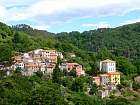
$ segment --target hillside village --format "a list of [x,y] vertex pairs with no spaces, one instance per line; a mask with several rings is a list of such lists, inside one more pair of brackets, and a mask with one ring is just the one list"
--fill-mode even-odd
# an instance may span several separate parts
[[[14,65],[12,66],[14,69],[14,70],[18,68],[22,70],[23,75],[29,76],[33,75],[34,72],[40,71],[44,73],[45,75],[45,73],[50,75],[52,74],[55,67],[57,63],[58,59],[59,57],[59,59],[63,59],[64,58],[62,53],[60,52],[55,51],[57,50],[50,50],[36,49],[36,50],[28,52],[29,53],[24,53],[20,55],[14,57]],[[59,65],[59,68],[62,70],[66,69],[69,72],[74,69],[76,70],[76,72],[77,76],[84,75],[85,75],[85,74],[84,70],[83,70],[81,65],[77,63],[63,63]]]
[[44,105],[48,104],[53,105],[116,105],[139,105],[140,101],[140,72],[139,37],[139,30],[140,24],[138,23],[136,24],[128,25],[116,28],[104,30],[94,30],[82,32],[82,33],[73,31],[68,33],[61,33],[55,34],[53,33],[48,35],[48,31],[35,30],[28,27],[24,29],[23,27],[19,29],[9,27],[5,24],[1,24],[0,33],[0,76],[0,105],[32,105],[33,102],[36,105]]
[[[36,72],[40,71],[44,74],[50,75],[51,76],[58,62],[58,58],[62,60],[64,57],[62,53],[55,50],[49,50],[38,49],[25,53],[19,54],[21,55],[14,56],[14,63],[12,66],[12,67],[14,70],[19,69],[21,70],[22,74],[26,76],[30,76],[34,74]],[[101,96],[102,98],[106,97],[110,96],[109,95],[112,91],[117,89],[116,85],[120,84],[120,74],[116,69],[116,62],[108,59],[101,61],[99,61],[97,65],[99,69],[99,71],[104,71],[103,73],[96,76],[91,77],[94,84],[95,83],[98,87],[99,88],[98,95]],[[59,69],[63,71],[64,70],[66,70],[68,72],[75,70],[75,72],[78,77],[80,76],[84,76],[86,75],[85,70],[84,71],[82,65],[79,64],[75,62],[69,63],[70,62],[65,62],[60,64],[59,65]],[[90,88],[86,90],[89,92],[90,90]]]
[[14,57],[14,63],[13,67],[15,71],[16,68],[20,68],[22,71],[23,75],[24,75],[28,76],[33,75],[34,72],[41,71],[41,72],[50,74],[52,73],[54,68],[55,68],[57,62],[57,58],[60,57],[62,60],[63,56],[61,52],[57,52],[56,50],[50,50],[36,49],[36,50],[28,52],[29,53],[24,53],[20,55]]

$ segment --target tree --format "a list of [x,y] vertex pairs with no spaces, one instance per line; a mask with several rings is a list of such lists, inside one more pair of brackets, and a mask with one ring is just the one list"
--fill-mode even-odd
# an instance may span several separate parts
[[68,71],[68,75],[71,76],[76,77],[76,71],[77,70],[73,69],[69,72]]
[[0,62],[3,64],[5,64],[5,61],[8,61],[10,63],[11,62],[12,54],[12,47],[5,43],[6,44],[0,44]]
[[82,79],[77,77],[77,79],[76,77],[74,81],[73,81],[71,89],[74,91],[78,92],[82,92],[83,90],[84,85]]
[[123,97],[115,97],[113,98],[112,99],[107,101],[106,104],[107,105],[129,105],[130,104],[131,105],[131,103],[129,102],[130,101]]
[[68,97],[68,101],[72,102],[74,105],[104,105],[103,102],[104,101],[99,98],[95,96],[92,96],[92,97],[88,95],[81,92],[82,93],[72,93],[72,95]]
[[62,84],[63,86],[69,88],[67,89],[71,89],[73,82],[73,78],[74,77],[67,76],[63,77],[62,82]]
[[133,85],[132,85],[134,90],[140,89],[140,83],[134,82],[133,81]]
[[137,68],[137,71],[139,75],[140,73],[140,59],[136,59],[138,60],[134,60],[134,64]]
[[95,83],[91,85],[91,90],[90,88],[89,94],[94,95],[96,94],[98,90],[98,87]]
[[54,83],[58,83],[61,84],[61,77],[63,76],[63,72],[59,69],[58,65],[58,63],[53,71],[52,78]]
[[90,64],[91,68],[92,68],[89,72],[88,74],[93,75],[95,76],[99,74],[99,70],[96,63],[94,61],[94,64]]
[[6,75],[6,71],[2,70],[0,70],[0,79],[3,79]]
[[117,64],[118,70],[125,74],[126,75],[134,74],[137,73],[137,69],[132,63],[128,61],[129,60],[124,57],[118,57],[117,60]]
[[63,69],[63,72],[64,76],[68,76],[68,71],[65,69]]
[[51,83],[47,83],[45,84],[44,84],[39,87],[35,90],[32,90],[31,95],[27,100],[27,105],[67,105],[67,104],[66,100],[65,102],[62,95],[61,94],[61,90],[59,85]]

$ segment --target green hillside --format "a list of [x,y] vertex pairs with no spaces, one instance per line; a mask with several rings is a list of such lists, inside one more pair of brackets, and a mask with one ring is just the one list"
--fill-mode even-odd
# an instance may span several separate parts
[[99,52],[103,49],[107,49],[108,50],[113,54],[117,56],[124,56],[131,59],[140,59],[140,23],[134,23],[136,24],[131,24],[122,26],[120,27],[109,29],[100,29],[88,31],[86,31],[82,33],[77,32],[63,33],[59,33],[57,37],[61,42],[67,43],[71,43],[81,49],[83,49],[89,51]]
[[18,31],[14,28],[12,28],[6,25],[7,24],[0,23],[0,52],[1,50],[0,55],[0,62],[2,63],[4,61],[10,61],[11,56],[13,56],[14,52],[24,52],[39,48],[43,48],[47,47],[50,48],[54,48],[54,45],[55,39],[53,39],[49,37],[42,38],[44,37],[42,35],[38,35],[34,36],[28,33],[26,33],[22,31]]
[[[83,65],[87,73],[91,75],[95,74],[96,76],[97,71],[96,62],[102,59],[109,58],[116,60],[118,65],[118,70],[119,70],[125,74],[134,73],[139,73],[140,65],[139,67],[140,61],[140,52],[139,54],[140,48],[140,28],[139,30],[140,23],[133,24],[127,25],[112,29],[100,29],[96,30],[86,31],[82,33],[78,32],[74,32],[66,33],[65,32],[57,34],[53,34],[49,32],[40,30],[34,29],[27,25],[18,25],[12,28],[6,25],[7,24],[0,23],[0,51],[1,49],[0,56],[0,61],[1,63],[5,63],[5,61],[9,61],[9,65],[10,64],[12,60],[10,59],[15,53],[16,52],[24,52],[39,48],[47,48],[56,49],[64,53],[64,54],[70,62],[77,62]],[[75,58],[70,58],[67,56],[67,52],[74,53],[75,53],[77,57]]]
[[[76,62],[82,65],[87,75],[84,78],[83,76],[79,77],[69,76],[64,72],[60,71],[57,65],[51,78],[38,72],[32,76],[24,76],[17,70],[13,71],[12,75],[6,77],[5,71],[0,70],[0,105],[61,105],[139,105],[139,101],[140,97],[138,95],[137,89],[139,89],[140,84],[133,82],[133,90],[130,91],[130,81],[133,81],[133,77],[140,74],[140,38],[140,23],[133,24],[127,25],[112,29],[101,29],[86,31],[82,33],[78,32],[63,33],[55,34],[45,31],[34,29],[27,25],[18,25],[14,27],[10,27],[5,24],[0,23],[0,65],[2,64],[8,66],[12,64],[12,57],[19,52],[25,52],[40,48],[49,49],[55,49],[62,52],[66,59],[70,62]],[[121,85],[118,85],[118,88],[121,93],[119,97],[112,95],[108,98],[102,99],[93,94],[99,89],[91,81],[91,76],[96,75],[100,73],[96,64],[99,60],[108,58],[117,61],[117,68],[121,73]],[[92,90],[90,94],[86,93],[87,86],[91,86]],[[68,53],[73,53],[77,56],[75,58],[71,58]]]

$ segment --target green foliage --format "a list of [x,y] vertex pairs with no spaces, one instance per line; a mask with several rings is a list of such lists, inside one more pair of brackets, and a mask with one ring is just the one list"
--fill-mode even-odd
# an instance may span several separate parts
[[58,65],[58,63],[53,71],[52,77],[53,81],[54,82],[60,84],[61,84],[62,80],[61,77],[63,76],[63,72],[59,69]]
[[138,68],[137,69],[138,74],[140,74],[140,59],[138,59],[134,61],[134,65]]
[[73,82],[73,78],[74,77],[67,76],[63,77],[62,82],[62,84],[63,86],[69,88],[67,89],[71,89]]
[[15,69],[14,73],[19,74],[21,74],[22,69],[20,68],[16,68],[16,71]]
[[74,70],[72,70],[69,72],[68,73],[69,77],[70,76],[76,77],[76,70],[72,69]]
[[93,84],[92,83],[91,88],[89,92],[90,95],[92,95],[96,94],[98,90],[98,86],[95,84]]
[[83,90],[84,85],[83,82],[82,78],[75,78],[75,79],[72,84],[71,90],[78,92],[82,92]]
[[[31,77],[25,77],[21,75],[15,75],[11,77],[7,77],[7,78],[0,81],[0,104],[3,105],[32,105],[30,104],[35,105],[54,105],[66,105],[67,102],[64,101],[63,96],[61,96],[61,90],[59,85],[57,84],[52,83],[48,81],[40,80],[42,79],[37,79],[37,81],[36,82],[36,77]],[[32,78],[32,82],[31,79],[31,78]]]
[[83,93],[78,93],[80,94],[74,93],[73,93],[71,97],[69,95],[68,99],[70,102],[71,100],[74,105],[104,105],[102,100],[101,100],[95,96],[89,96]]
[[6,76],[6,72],[2,70],[0,70],[0,79],[2,79]]
[[132,85],[134,90],[140,89],[140,83],[134,82],[133,81],[133,85]]
[[113,97],[112,99],[107,101],[106,104],[107,105],[131,105],[130,101],[125,98],[121,97]]
[[35,90],[32,90],[31,95],[32,96],[28,99],[27,100],[27,105],[67,105],[67,101],[66,103],[61,95],[61,93],[60,86],[56,84],[48,83],[46,84],[44,84],[39,87]]
[[[86,31],[82,33],[75,32],[67,33],[68,34],[58,33],[60,34],[56,37],[60,40],[65,43],[71,43],[81,49],[87,50],[89,51],[93,51],[100,52],[104,49],[106,49],[110,52],[117,56],[124,56],[128,58],[134,58],[132,59],[139,58],[140,56],[138,51],[140,51],[140,44],[139,39],[140,41],[140,35],[138,30],[139,30],[140,23],[135,23],[137,24],[128,25],[120,27],[113,29],[105,29],[102,31],[101,31],[102,29],[96,30]],[[102,53],[100,56],[101,57],[103,57]],[[106,54],[108,53],[103,53]]]
[[12,54],[11,49],[12,51],[12,47],[9,45],[5,43],[6,44],[3,43],[1,44],[0,45],[0,62],[3,63],[5,62],[3,61],[9,61],[7,62],[11,61]]
[[[23,76],[18,74],[14,74],[14,75],[10,77],[6,77],[5,79],[0,80],[0,105],[66,105],[70,104],[79,105],[102,105],[102,101],[99,98],[95,97],[91,97],[82,92],[81,93],[83,87],[82,82],[79,82],[83,79],[81,78],[76,78],[75,81],[76,84],[74,85],[77,85],[74,91],[80,91],[78,92],[73,92],[67,89],[67,88],[55,83],[52,82],[54,81],[49,80],[45,80],[35,75],[30,77]],[[71,78],[67,77],[68,81],[66,82],[70,82],[66,85],[68,88],[69,83],[72,81]]]
[[137,73],[137,69],[132,63],[128,61],[129,60],[123,57],[119,57],[115,60],[117,60],[117,65],[119,66],[117,66],[119,71],[120,71],[126,75],[134,74]]
[[125,86],[121,84],[118,84],[117,87],[117,89],[121,90],[121,89],[125,88]]

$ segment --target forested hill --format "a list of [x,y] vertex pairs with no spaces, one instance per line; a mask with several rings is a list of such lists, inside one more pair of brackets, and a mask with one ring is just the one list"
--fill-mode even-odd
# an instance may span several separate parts
[[28,26],[29,27],[20,27],[18,30],[17,27],[10,27],[3,23],[0,23],[0,63],[2,63],[6,61],[11,61],[11,57],[14,56],[15,52],[26,52],[34,49],[41,48],[46,48],[44,47],[50,48],[54,48],[56,42],[54,38],[53,39],[51,35],[50,35],[51,33],[47,34],[49,33],[46,31],[35,30]]
[[58,40],[65,43],[71,43],[81,49],[98,52],[102,50],[102,49],[106,49],[108,50],[117,56],[124,56],[128,58],[139,59],[140,59],[140,23],[134,23],[136,24],[131,24],[122,26],[120,27],[109,29],[100,29],[88,31],[86,31],[82,33],[77,32],[63,33],[59,33],[57,36]]
[[75,46],[79,48],[80,49],[90,51],[99,52],[102,50],[107,50],[111,52],[113,54],[117,56],[124,56],[131,59],[140,59],[140,23],[133,23],[135,24],[131,24],[122,26],[115,28],[105,28],[94,30],[86,31],[82,33],[81,33],[77,31],[69,32],[71,33],[64,32],[56,34],[41,30],[34,29],[27,25],[23,24],[17,25],[13,27],[14,30],[26,33],[27,34],[36,37],[40,37],[38,36],[45,37],[50,39],[54,39],[60,42],[57,46],[60,50],[60,43],[62,44],[68,45],[72,44],[72,46]]
[[[140,96],[135,90],[139,90],[140,84],[133,81],[133,91],[131,86],[130,88],[130,83],[133,79],[133,77],[140,74],[140,53],[139,55],[140,47],[140,23],[133,24],[120,27],[112,29],[99,29],[91,31],[86,31],[82,33],[76,32],[54,34],[44,31],[34,29],[27,25],[19,25],[15,27],[10,27],[5,24],[0,23],[0,65],[3,65],[7,67],[11,66],[12,62],[12,57],[21,52],[27,52],[36,49],[44,48],[45,49],[55,49],[62,52],[64,56],[64,61],[62,60],[61,62],[65,62],[66,59],[68,63],[69,62],[75,62],[81,64],[86,73],[86,76],[77,77],[71,72],[69,76],[66,72],[61,72],[57,65],[51,77],[44,75],[40,72],[36,73],[32,76],[23,76],[18,69],[13,71],[12,75],[6,76],[6,72],[0,69],[0,105],[55,105],[114,105],[114,103],[117,105],[139,105]],[[120,92],[121,92],[120,96],[112,95],[109,97],[102,99],[95,95],[99,88],[91,82],[91,77],[97,75],[101,73],[97,67],[97,61],[99,61],[108,58],[114,60],[117,64],[117,70],[121,72],[121,85],[117,86]],[[89,85],[91,88],[90,95],[86,92]],[[68,55],[73,52],[76,56],[73,58]]]
[[54,33],[49,32],[45,30],[41,30],[35,29],[28,25],[24,24],[19,24],[11,27],[17,31],[24,32],[30,35],[34,36],[38,36],[49,37],[54,35]]
[[[119,70],[125,74],[136,73],[140,68],[140,23],[133,24],[122,26],[117,28],[109,29],[100,29],[88,31],[82,32],[84,33],[76,32],[72,32],[68,33],[64,32],[56,34],[53,34],[46,31],[37,30],[30,27],[31,26],[23,25],[14,27],[10,27],[5,24],[1,23],[0,24],[0,64],[6,63],[4,62],[6,61],[10,62],[5,64],[9,64],[10,64],[12,60],[12,55],[13,57],[16,52],[25,52],[30,51],[34,49],[40,48],[51,49],[57,49],[57,50],[62,52],[66,57],[69,52],[75,53],[77,57],[73,59],[69,58],[67,59],[71,62],[76,62],[82,65],[85,69],[87,74],[95,74],[95,73],[97,69],[95,64],[98,60],[109,58],[117,61],[118,66],[118,70]],[[121,58],[121,56],[125,57],[126,58]]]

